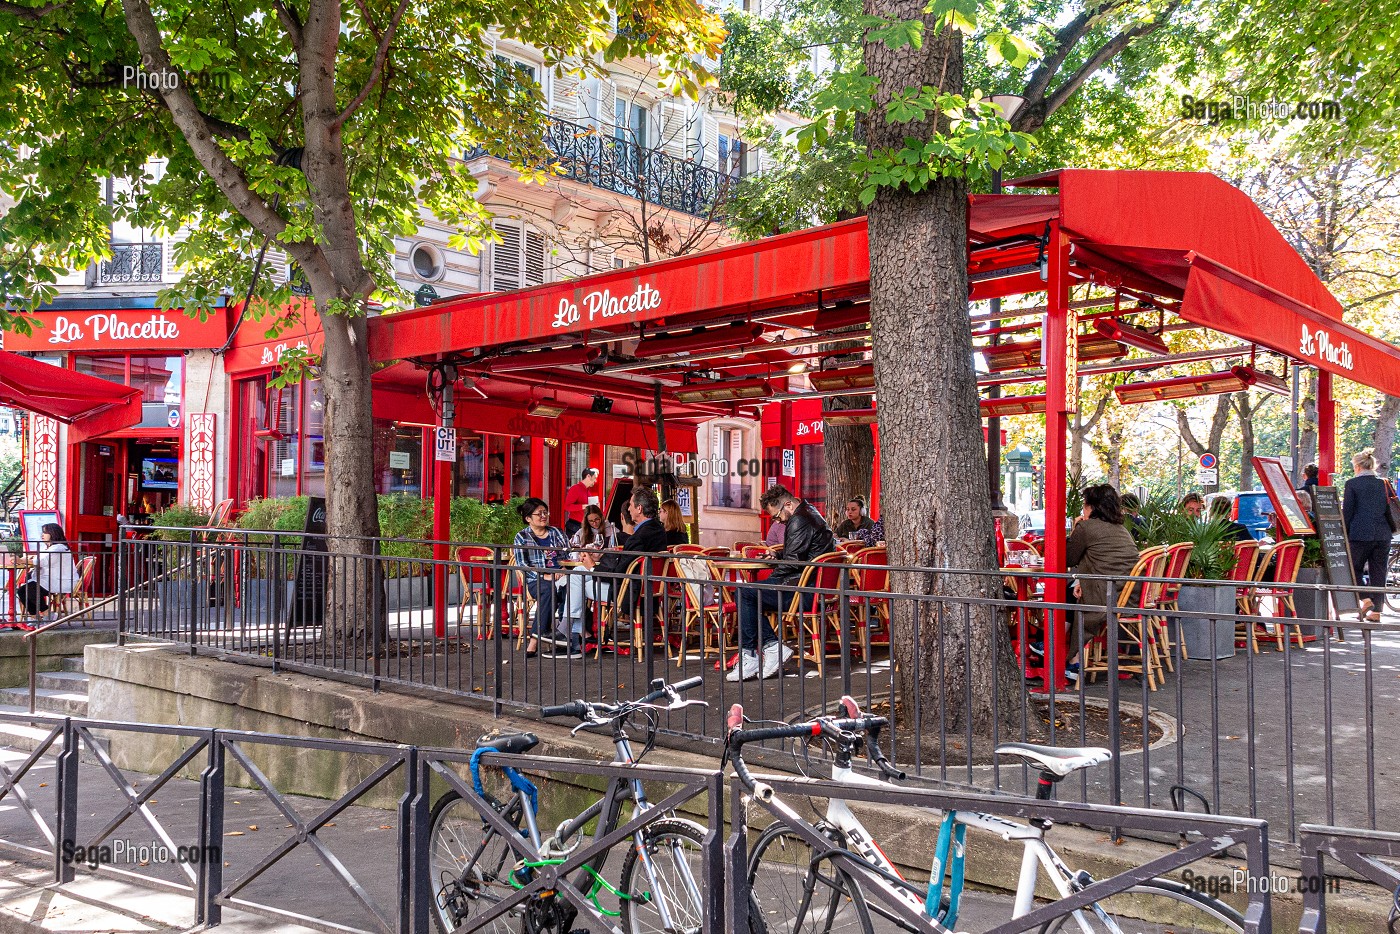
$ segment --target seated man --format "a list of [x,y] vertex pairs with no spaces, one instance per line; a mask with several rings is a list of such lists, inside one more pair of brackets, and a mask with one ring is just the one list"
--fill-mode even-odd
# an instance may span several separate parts
[[[737,593],[741,649],[739,661],[726,678],[733,682],[758,677],[767,678],[777,674],[793,650],[782,644],[764,615],[768,610],[785,611],[799,595],[796,591],[779,591],[742,586]],[[825,521],[815,508],[781,485],[775,485],[765,490],[760,499],[760,506],[774,519],[785,523],[783,558],[798,562],[808,562],[836,548],[835,538]],[[803,567],[781,562],[767,579],[765,584],[795,585],[802,575]],[[759,656],[760,626],[762,639],[762,661]]]
[[[568,582],[566,625],[570,635],[569,654],[581,654],[585,599],[607,600],[635,559],[643,554],[660,554],[666,552],[666,532],[659,518],[659,503],[656,493],[649,489],[637,488],[623,507],[625,541],[621,535],[618,547],[605,550],[583,550],[578,555],[584,568],[618,576],[618,578],[578,573],[571,575]],[[634,610],[637,587],[628,587],[629,597],[623,611],[630,613]],[[637,523],[629,533],[627,519]]]

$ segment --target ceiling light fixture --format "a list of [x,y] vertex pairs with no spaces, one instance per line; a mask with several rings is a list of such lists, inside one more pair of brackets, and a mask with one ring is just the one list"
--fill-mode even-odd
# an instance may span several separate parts
[[746,347],[758,341],[764,330],[763,325],[740,323],[723,327],[697,330],[693,332],[653,338],[644,338],[638,344],[633,354],[638,359],[665,356],[682,356],[710,350]]
[[684,403],[735,401],[746,399],[766,398],[773,393],[771,385],[767,380],[743,380],[707,384],[693,384],[676,389],[673,397],[678,401]]
[[850,389],[874,387],[875,383],[872,363],[866,365],[819,371],[809,374],[809,382],[814,389],[820,392],[842,389]]
[[1098,333],[1119,343],[1158,354],[1165,355],[1170,353],[1170,349],[1159,334],[1142,329],[1117,319],[1107,318],[1099,318],[1094,321],[1093,326]]
[[555,398],[547,398],[531,403],[527,410],[528,414],[532,416],[553,418],[561,415],[567,410],[567,406]]
[[484,370],[493,373],[511,372],[534,369],[586,365],[598,359],[603,351],[597,347],[578,347],[522,353],[490,359],[484,362]]

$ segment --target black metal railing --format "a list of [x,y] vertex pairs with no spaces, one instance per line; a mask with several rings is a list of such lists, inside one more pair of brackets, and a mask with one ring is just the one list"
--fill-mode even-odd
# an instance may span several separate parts
[[104,260],[100,265],[98,278],[101,283],[129,283],[160,282],[163,277],[163,244],[157,243],[115,243],[111,245],[113,256],[110,260]]
[[[1034,776],[1000,762],[991,750],[1003,740],[1109,747],[1112,763],[1063,785],[1061,794],[1086,803],[1181,807],[1262,818],[1283,829],[1278,841],[1292,843],[1302,822],[1393,828],[1400,819],[1400,788],[1379,778],[1400,764],[1400,746],[1385,740],[1387,724],[1400,719],[1400,699],[1384,681],[1400,661],[1400,625],[1325,618],[1331,586],[1192,581],[1178,608],[1155,606],[1138,615],[1115,605],[1125,581],[1108,579],[1107,624],[1097,637],[1075,604],[1018,598],[1004,580],[1054,579],[1044,572],[955,572],[984,581],[979,598],[941,592],[953,571],[811,564],[814,576],[801,586],[735,579],[766,565],[670,554],[637,561],[624,572],[566,567],[532,579],[507,546],[450,546],[448,560],[433,559],[431,542],[363,541],[367,556],[300,551],[300,536],[284,533],[188,533],[186,542],[124,541],[121,580],[152,580],[125,591],[118,610],[122,637],[174,642],[190,652],[229,655],[293,670],[359,680],[375,688],[399,685],[480,703],[495,713],[525,714],[578,697],[614,701],[667,672],[702,675],[708,707],[673,712],[662,720],[662,740],[676,746],[715,749],[725,738],[724,712],[736,701],[755,719],[785,721],[833,710],[844,694],[892,721],[892,756],[914,775],[944,786],[1027,795]],[[736,623],[761,618],[759,600],[787,604],[774,626],[792,655],[774,678],[728,680],[739,649]],[[1289,616],[1281,596],[1269,594],[1258,612],[1235,612],[1240,590],[1285,591],[1299,608],[1321,596],[1325,609]],[[862,585],[889,572],[922,576],[930,586],[917,596]],[[1090,645],[1079,684],[1061,682],[1043,659],[1070,655]],[[966,664],[963,646],[984,645],[975,665]],[[1190,599],[1202,593],[1223,599],[1199,610]]]
[[[642,147],[632,140],[616,136],[609,127],[593,127],[552,116],[545,134],[546,145],[555,158],[553,167],[556,177],[569,179],[697,217],[722,219],[723,209],[737,179],[688,159],[682,159],[660,150]],[[485,147],[477,147],[465,153],[465,158],[472,159],[487,154]]]

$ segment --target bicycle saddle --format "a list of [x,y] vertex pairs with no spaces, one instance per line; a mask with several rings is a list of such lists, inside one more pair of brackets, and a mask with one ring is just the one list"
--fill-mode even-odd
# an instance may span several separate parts
[[518,733],[514,734],[507,734],[488,739],[484,738],[478,741],[477,745],[478,749],[484,748],[507,754],[523,754],[538,745],[539,741],[538,737],[532,733]]
[[998,755],[1018,757],[1060,778],[1067,776],[1075,771],[1108,761],[1112,756],[1111,750],[1099,747],[1058,747],[1021,743],[1006,743],[998,746],[995,751]]

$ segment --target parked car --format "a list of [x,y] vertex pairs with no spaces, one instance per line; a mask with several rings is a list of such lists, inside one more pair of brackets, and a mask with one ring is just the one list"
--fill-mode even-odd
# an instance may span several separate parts
[[1268,537],[1271,528],[1270,517],[1273,511],[1273,506],[1266,491],[1246,491],[1244,492],[1227,492],[1210,494],[1206,497],[1208,510],[1215,500],[1223,498],[1231,502],[1229,515],[1231,519],[1244,525],[1257,541]]

